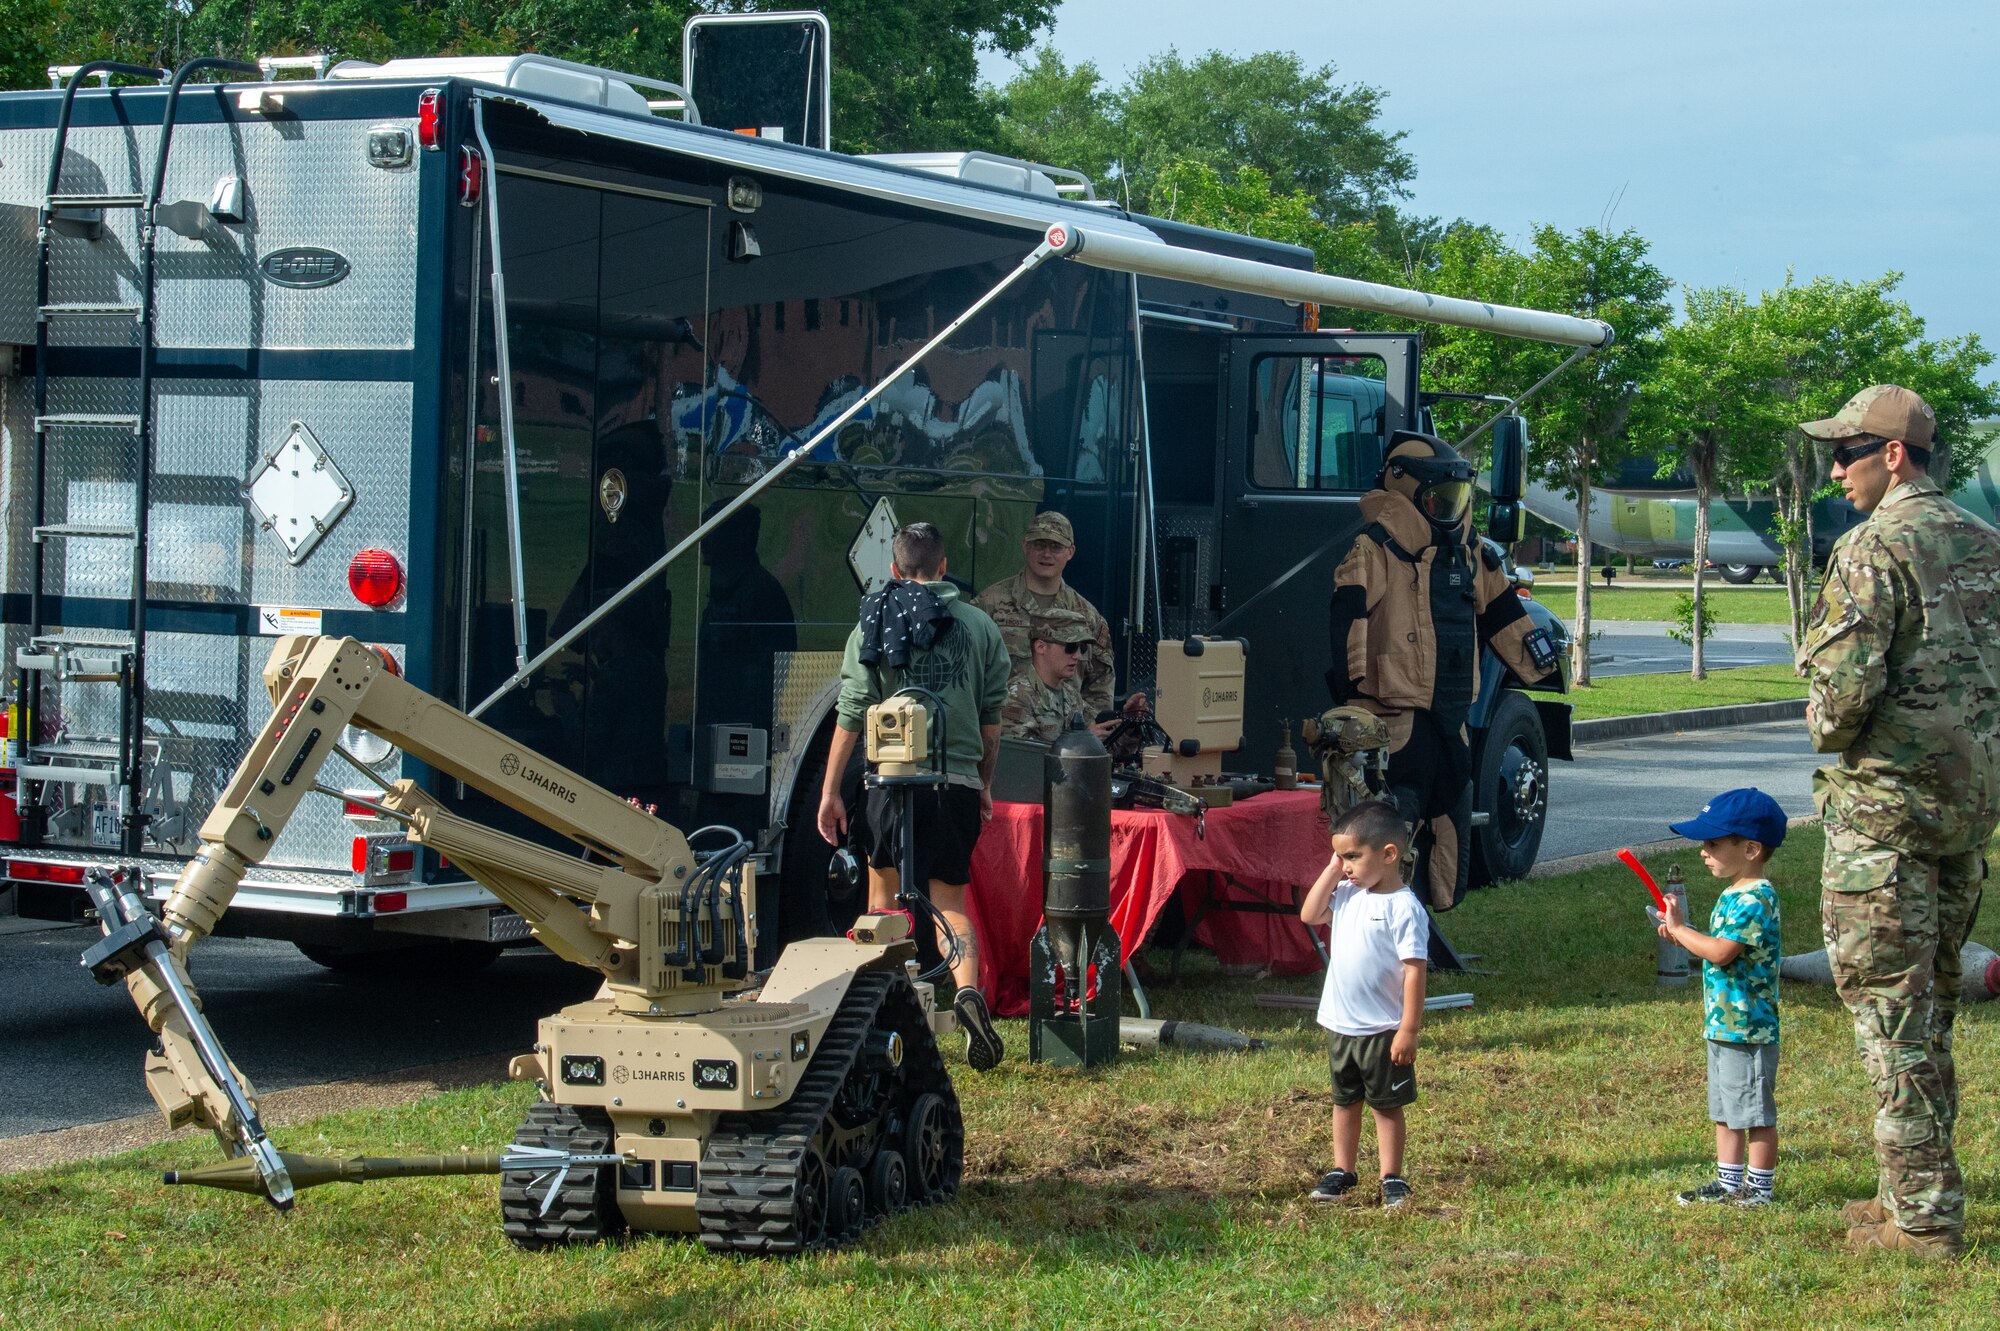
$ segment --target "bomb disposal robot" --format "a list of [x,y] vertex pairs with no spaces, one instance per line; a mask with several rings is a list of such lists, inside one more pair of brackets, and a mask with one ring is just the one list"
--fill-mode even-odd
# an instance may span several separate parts
[[[785,1254],[841,1241],[877,1215],[955,1192],[964,1144],[958,1103],[935,1043],[932,987],[916,981],[903,919],[866,919],[851,939],[815,939],[790,946],[755,997],[741,997],[756,939],[756,883],[747,843],[727,828],[705,828],[690,837],[395,676],[377,653],[355,640],[291,635],[280,640],[262,676],[275,710],[199,832],[201,844],[156,919],[133,892],[134,879],[99,874],[92,885],[106,936],[83,957],[102,982],[123,981],[158,1039],[144,1076],[170,1126],[209,1126],[234,1159],[167,1177],[258,1194],[285,1209],[299,1187],[412,1174],[500,1172],[504,1232],[523,1247],[592,1239],[625,1229],[697,1233],[712,1249]],[[266,856],[307,791],[342,796],[314,779],[347,725],[373,732],[583,847],[581,858],[458,817],[406,779],[381,791],[378,811],[407,827],[409,840],[446,856],[522,916],[550,950],[605,976],[599,995],[543,1019],[535,1050],[512,1061],[512,1075],[534,1080],[543,1092],[508,1149],[485,1156],[334,1161],[279,1153],[261,1127],[250,1083],[231,1066],[201,1014],[185,965],[190,946],[215,928],[249,866]]]

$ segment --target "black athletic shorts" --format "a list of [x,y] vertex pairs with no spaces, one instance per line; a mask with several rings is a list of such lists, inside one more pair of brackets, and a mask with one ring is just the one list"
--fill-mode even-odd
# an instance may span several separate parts
[[[948,785],[941,787],[907,787],[910,812],[915,822],[916,885],[934,881],[957,887],[969,883],[972,854],[982,828],[980,791],[962,785]],[[870,865],[879,869],[899,869],[901,834],[897,811],[901,796],[891,793],[891,788],[873,787],[866,792],[866,850]]]
[[1370,1108],[1381,1110],[1397,1108],[1413,1103],[1417,1098],[1414,1065],[1404,1066],[1394,1064],[1389,1056],[1396,1032],[1389,1031],[1367,1036],[1350,1036],[1328,1031],[1328,1041],[1333,1103],[1344,1107],[1365,1099]]

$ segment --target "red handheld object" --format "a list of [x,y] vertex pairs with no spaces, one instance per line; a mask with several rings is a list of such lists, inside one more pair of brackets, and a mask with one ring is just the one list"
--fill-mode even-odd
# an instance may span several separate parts
[[1621,848],[1616,853],[1618,858],[1637,876],[1650,892],[1658,910],[1664,915],[1667,908],[1666,899],[1650,874],[1629,848]]

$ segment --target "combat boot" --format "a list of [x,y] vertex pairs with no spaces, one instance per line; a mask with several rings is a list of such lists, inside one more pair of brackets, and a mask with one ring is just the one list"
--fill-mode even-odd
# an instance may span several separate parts
[[1881,1224],[1890,1220],[1890,1213],[1879,1197],[1847,1202],[1840,1211],[1841,1218],[1849,1227],[1856,1227]]
[[1962,1236],[1956,1231],[1941,1230],[1918,1232],[1903,1229],[1890,1220],[1879,1223],[1855,1226],[1848,1231],[1847,1241],[1850,1248],[1860,1252],[1876,1248],[1905,1252],[1925,1258],[1956,1260],[1963,1252]]

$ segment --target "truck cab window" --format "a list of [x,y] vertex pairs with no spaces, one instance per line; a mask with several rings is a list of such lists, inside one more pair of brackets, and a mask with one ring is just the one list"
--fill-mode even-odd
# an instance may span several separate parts
[[1383,362],[1373,357],[1307,357],[1272,355],[1260,358],[1254,367],[1249,459],[1251,485],[1257,489],[1355,493],[1371,488],[1381,465],[1385,402]]

